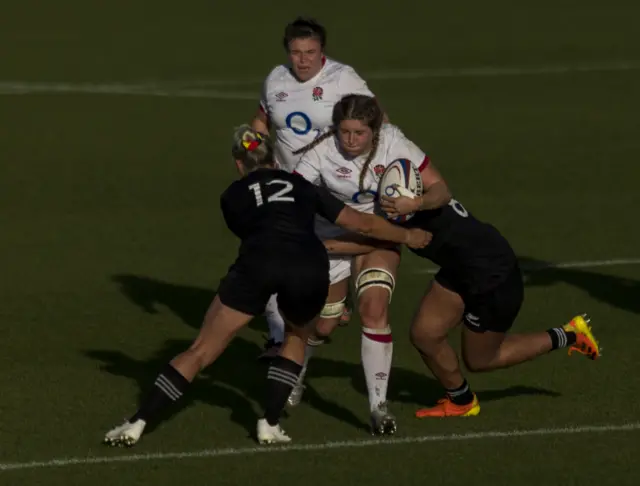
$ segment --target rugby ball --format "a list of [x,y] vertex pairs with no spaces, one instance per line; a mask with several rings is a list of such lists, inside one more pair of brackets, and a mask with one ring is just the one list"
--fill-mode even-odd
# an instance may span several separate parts
[[[422,196],[423,190],[422,180],[419,169],[408,159],[396,159],[388,165],[381,177],[379,184],[379,193],[392,198],[403,196],[413,198]],[[415,214],[413,213],[393,218],[387,218],[391,221],[401,223],[409,220]]]

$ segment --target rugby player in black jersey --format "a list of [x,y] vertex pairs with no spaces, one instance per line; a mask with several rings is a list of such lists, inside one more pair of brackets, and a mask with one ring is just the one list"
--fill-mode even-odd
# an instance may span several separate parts
[[[516,256],[508,242],[493,225],[478,220],[453,198],[444,206],[434,208],[430,188],[426,186],[422,198],[394,197],[382,196],[380,204],[389,217],[416,213],[404,226],[424,229],[432,233],[432,241],[425,248],[412,250],[416,255],[430,260],[441,267],[423,298],[411,326],[410,338],[425,363],[446,390],[445,397],[434,406],[416,411],[416,417],[473,416],[480,412],[479,402],[461,372],[457,355],[447,340],[448,333],[461,323],[465,324],[462,333],[462,357],[468,370],[473,372],[488,371],[525,362],[556,349],[569,347],[569,353],[576,351],[594,359],[600,356],[599,346],[592,333],[586,316],[577,316],[564,326],[529,334],[515,334],[509,333],[523,302],[524,288],[521,273]],[[352,242],[333,240],[324,242],[329,252],[345,253],[358,251],[357,245]],[[370,250],[364,243],[359,251]]]
[[329,263],[326,249],[316,235],[314,222],[316,213],[345,228],[373,238],[406,244],[413,248],[421,248],[428,244],[431,235],[422,229],[406,229],[388,222],[380,217],[355,211],[331,195],[326,189],[315,186],[299,176],[275,168],[271,140],[245,125],[236,130],[232,152],[241,178],[230,185],[221,197],[221,208],[227,226],[241,241],[237,259],[221,282],[217,293],[205,316],[200,333],[189,349],[175,357],[158,375],[152,389],[137,411],[129,420],[107,432],[104,442],[110,445],[133,445],[139,440],[147,423],[157,420],[163,410],[181,397],[198,372],[213,363],[225,349],[237,331],[246,325],[253,317],[262,313],[271,295],[277,294],[278,305],[288,327],[284,344],[268,371],[267,397],[264,417],[257,423],[257,437],[260,443],[290,442],[290,438],[279,425],[280,415],[301,370],[306,343],[316,319],[325,303],[329,286]]

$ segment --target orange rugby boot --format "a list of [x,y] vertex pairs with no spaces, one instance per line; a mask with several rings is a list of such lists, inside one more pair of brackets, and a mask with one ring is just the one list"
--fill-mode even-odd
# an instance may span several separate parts
[[472,402],[464,405],[458,405],[452,402],[449,397],[441,398],[434,407],[420,409],[415,414],[417,418],[438,417],[436,418],[449,417],[462,417],[475,416],[480,413],[480,408],[479,401],[474,393]]

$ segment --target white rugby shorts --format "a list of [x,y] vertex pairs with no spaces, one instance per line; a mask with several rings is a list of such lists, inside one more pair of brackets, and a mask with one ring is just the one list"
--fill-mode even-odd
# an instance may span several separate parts
[[336,257],[329,256],[330,269],[329,274],[330,280],[330,284],[335,284],[344,280],[350,277],[351,273],[352,257],[348,256],[334,256]]

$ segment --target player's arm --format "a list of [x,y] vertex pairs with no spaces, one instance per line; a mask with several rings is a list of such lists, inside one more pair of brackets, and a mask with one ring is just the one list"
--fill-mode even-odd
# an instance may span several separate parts
[[422,248],[426,246],[431,239],[432,235],[424,230],[414,228],[408,229],[392,224],[377,215],[358,212],[350,207],[345,205],[335,221],[336,224],[348,230],[357,232],[370,238],[389,241],[406,245],[412,248]]
[[431,233],[418,229],[406,229],[392,224],[379,216],[359,212],[346,205],[335,197],[326,189],[322,187],[314,187],[317,197],[317,212],[328,220],[348,230],[356,232],[368,237],[402,244],[403,243],[412,248],[423,248],[431,239]]
[[263,134],[268,135],[270,134],[271,123],[270,123],[268,106],[266,92],[267,94],[267,86],[268,78],[263,85],[261,94],[260,103],[257,110],[251,123],[251,127],[255,130]]
[[387,155],[388,160],[394,160],[400,158],[406,158],[415,162],[419,170],[423,187],[422,197],[416,198],[404,197],[390,198],[385,195],[381,196],[380,203],[383,210],[392,218],[413,213],[417,211],[435,209],[448,204],[451,199],[451,194],[448,186],[439,172],[426,154],[402,133],[399,128],[391,126],[393,136],[390,151]]
[[435,209],[448,204],[452,197],[452,195],[447,184],[444,180],[440,173],[430,161],[427,157],[420,172],[423,185],[423,193],[421,197],[417,199],[414,211]]
[[255,130],[265,135],[269,135],[270,131],[270,123],[269,118],[266,112],[261,104],[254,117],[251,123],[251,127]]
[[323,243],[328,253],[332,254],[349,255],[355,255],[366,254],[381,248],[395,248],[397,243],[383,241],[370,238],[357,234],[350,234],[334,239],[323,240]]

